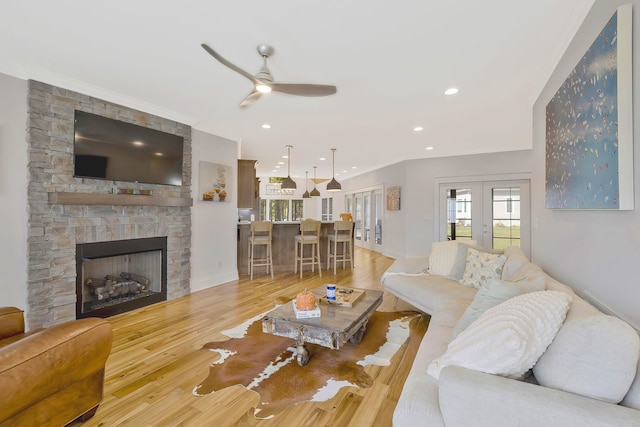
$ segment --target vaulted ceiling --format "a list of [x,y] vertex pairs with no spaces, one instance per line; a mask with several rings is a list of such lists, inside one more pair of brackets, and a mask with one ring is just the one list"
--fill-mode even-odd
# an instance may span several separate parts
[[[532,105],[595,0],[501,0],[393,1],[382,0],[322,1],[297,0],[259,1],[150,1],[12,0],[3,4],[0,16],[0,72],[22,78],[43,81],[187,123],[200,130],[240,142],[242,158],[259,160],[258,175],[286,175],[285,145],[292,144],[291,175],[301,177],[316,164],[319,176],[331,176],[331,148],[336,148],[336,173],[345,178],[406,159],[525,149],[532,148]],[[255,47],[265,42],[276,49],[267,63],[276,81],[286,83],[309,83],[337,85],[336,95],[309,98],[271,92],[249,107],[240,109],[239,104],[253,89],[249,80],[222,65],[200,47],[205,42],[232,63],[254,75],[263,63]],[[453,86],[460,91],[448,97],[443,92]]]

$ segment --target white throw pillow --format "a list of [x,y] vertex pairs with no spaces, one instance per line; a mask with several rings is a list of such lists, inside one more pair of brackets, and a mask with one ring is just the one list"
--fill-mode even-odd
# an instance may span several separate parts
[[[465,267],[466,256],[467,252],[466,250],[468,245],[477,243],[471,240],[466,241],[453,241],[433,242],[431,252],[429,259],[429,273],[446,277],[454,276],[451,278],[459,276],[453,280],[459,280]],[[460,245],[464,242],[464,246]]]
[[427,372],[437,379],[445,366],[454,365],[511,378],[522,378],[544,352],[560,328],[565,318],[571,298],[567,293],[553,291],[539,291],[514,297],[490,309],[483,314],[454,340],[450,342],[447,351],[440,358],[436,359],[428,366]]
[[565,391],[612,403],[619,403],[628,391],[635,377],[640,346],[640,338],[635,330],[619,318],[602,314],[574,320],[568,320],[559,332],[556,338],[535,366],[533,372],[540,385]]
[[479,289],[481,285],[485,283],[488,278],[492,278],[501,279],[503,267],[507,259],[505,255],[485,252],[480,251],[473,248],[469,247],[467,251],[465,270],[462,278],[460,281],[463,285],[470,286]]
[[457,323],[452,334],[452,339],[456,338],[457,336],[477,319],[486,311],[509,299],[519,295],[531,292],[542,291],[545,289],[545,282],[541,276],[530,281],[509,282],[491,278],[479,289],[470,305],[467,308]]

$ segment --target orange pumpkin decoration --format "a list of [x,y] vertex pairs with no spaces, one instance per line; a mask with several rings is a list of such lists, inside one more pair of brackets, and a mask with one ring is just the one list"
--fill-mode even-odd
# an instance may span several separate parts
[[296,302],[296,308],[303,311],[315,309],[316,305],[316,299],[313,293],[310,292],[305,289],[305,290],[297,295],[295,300]]

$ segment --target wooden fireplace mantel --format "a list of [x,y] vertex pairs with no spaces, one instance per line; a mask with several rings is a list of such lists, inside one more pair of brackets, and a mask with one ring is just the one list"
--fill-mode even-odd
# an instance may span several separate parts
[[174,207],[193,206],[193,198],[152,196],[140,195],[118,194],[84,193],[78,192],[48,192],[48,198],[49,204],[76,205],[107,205],[130,206],[163,206]]

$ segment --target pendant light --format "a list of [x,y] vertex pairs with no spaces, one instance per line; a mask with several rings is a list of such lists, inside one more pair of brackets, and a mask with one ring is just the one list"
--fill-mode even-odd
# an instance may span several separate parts
[[330,192],[334,192],[341,191],[341,185],[335,178],[335,153],[336,149],[335,148],[331,148],[333,158],[332,171],[332,179],[327,185],[326,189]]
[[317,191],[316,184],[316,172],[317,166],[313,166],[314,170],[314,187],[312,191],[310,192],[310,196],[313,197],[320,196],[320,193],[318,189]]
[[297,186],[295,182],[290,176],[290,170],[291,150],[292,146],[291,145],[287,145],[286,147],[288,151],[288,174],[287,178],[283,181],[281,185],[281,189],[295,189],[298,187]]
[[306,171],[305,172],[305,191],[302,196],[303,200],[305,198],[310,198],[310,194],[307,188],[308,174],[310,172]]

